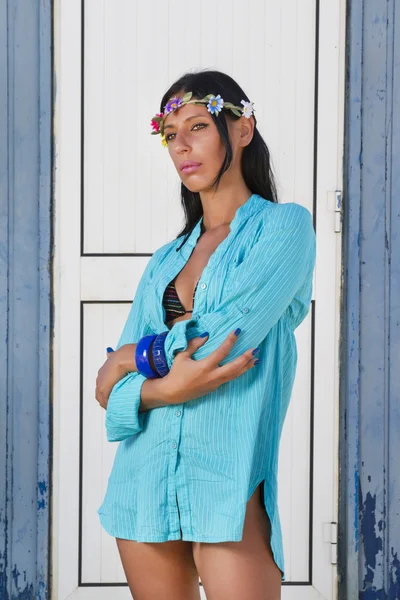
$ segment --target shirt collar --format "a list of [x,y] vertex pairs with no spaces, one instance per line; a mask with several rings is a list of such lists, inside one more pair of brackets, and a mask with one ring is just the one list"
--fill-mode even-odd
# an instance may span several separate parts
[[[265,208],[270,201],[267,200],[257,194],[252,194],[246,202],[237,208],[233,219],[230,224],[230,228],[231,232],[235,231],[239,226],[244,221],[254,214]],[[186,242],[180,250],[181,255],[186,259],[188,259],[200,235],[203,216],[201,216],[189,236]]]

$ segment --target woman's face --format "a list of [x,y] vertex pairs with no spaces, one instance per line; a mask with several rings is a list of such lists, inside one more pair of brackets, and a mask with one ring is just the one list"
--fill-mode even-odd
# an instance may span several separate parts
[[[170,113],[164,120],[164,132],[168,145],[169,154],[180,177],[185,186],[192,192],[198,192],[211,188],[222,165],[226,152],[216,126],[206,106],[202,105],[188,104]],[[235,138],[236,122],[227,119],[233,150],[235,157]],[[188,167],[184,168],[186,163]]]

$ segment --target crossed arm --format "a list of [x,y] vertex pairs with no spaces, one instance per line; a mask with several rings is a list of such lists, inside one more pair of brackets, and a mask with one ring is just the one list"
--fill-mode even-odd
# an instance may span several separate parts
[[[207,342],[195,351],[192,358],[198,360],[205,358],[220,346],[232,330],[240,327],[242,332],[228,355],[220,362],[221,366],[243,354],[251,346],[257,347],[286,311],[295,297],[307,307],[311,299],[311,282],[315,262],[316,242],[311,213],[299,204],[289,202],[281,213],[283,217],[276,224],[272,224],[251,249],[245,260],[236,267],[234,286],[215,310],[205,313],[198,319],[183,320],[174,324],[165,339],[165,353],[169,369],[177,353],[186,350],[189,340],[205,331],[210,332]],[[148,380],[138,372],[131,372],[116,383],[109,396],[106,418],[107,437],[109,441],[120,441],[143,430],[144,413],[140,412],[141,394],[158,405],[162,406],[162,379]],[[146,272],[150,270],[151,259],[140,283],[125,326],[117,347],[139,339],[144,325],[141,321],[146,294]]]

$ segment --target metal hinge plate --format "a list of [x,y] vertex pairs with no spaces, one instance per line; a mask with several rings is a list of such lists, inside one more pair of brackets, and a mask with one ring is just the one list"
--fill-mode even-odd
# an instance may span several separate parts
[[336,190],[334,191],[328,191],[328,210],[334,212],[334,231],[338,233],[342,231],[342,190]]
[[337,539],[338,531],[337,522],[331,522],[329,523],[324,523],[324,542],[330,543],[331,547],[331,564],[336,566],[337,562]]

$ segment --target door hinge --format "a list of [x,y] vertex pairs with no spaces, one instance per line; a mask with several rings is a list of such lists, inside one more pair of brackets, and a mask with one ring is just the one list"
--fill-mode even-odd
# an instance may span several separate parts
[[337,522],[331,522],[331,564],[336,565],[337,563]]
[[335,194],[336,199],[335,208],[335,232],[341,232],[342,228],[342,191],[336,189]]
[[324,523],[324,542],[331,544],[331,564],[336,566],[337,562],[337,522],[332,522],[328,523]]
[[338,233],[342,231],[342,190],[336,190],[334,191],[328,191],[328,210],[333,211],[334,213],[334,231]]

